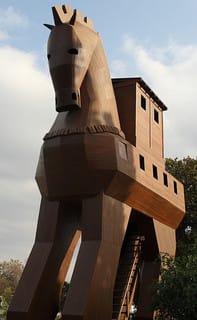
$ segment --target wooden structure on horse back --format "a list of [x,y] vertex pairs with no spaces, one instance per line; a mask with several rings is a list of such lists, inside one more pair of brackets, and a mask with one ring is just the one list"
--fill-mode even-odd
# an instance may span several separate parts
[[8,320],[52,320],[58,311],[62,287],[71,261],[76,244],[81,233],[81,244],[69,289],[62,311],[62,320],[97,320],[128,319],[131,306],[134,302],[138,306],[137,319],[151,319],[150,302],[150,285],[158,276],[158,266],[154,261],[160,251],[175,254],[175,231],[184,215],[184,203],[183,186],[165,170],[165,163],[163,153],[163,127],[162,114],[166,107],[141,78],[114,79],[112,83],[100,36],[94,30],[92,22],[78,11],[64,5],[53,7],[55,26],[47,25],[51,31],[48,43],[48,56],[50,72],[55,90],[57,117],[49,132],[45,135],[36,174],[36,178],[42,197],[35,242],[18,287],[8,312]]

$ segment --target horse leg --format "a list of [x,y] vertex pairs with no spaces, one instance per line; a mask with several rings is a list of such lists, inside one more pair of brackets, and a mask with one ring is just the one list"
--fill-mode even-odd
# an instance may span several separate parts
[[71,204],[58,202],[51,202],[42,197],[36,236],[35,242],[20,281],[17,289],[10,306],[7,317],[8,320],[53,320],[58,310],[59,298],[61,290],[72,256],[72,255],[80,234],[78,230],[79,224],[79,214],[81,210]]
[[121,248],[127,227],[131,209],[127,206],[116,200],[106,195],[102,192],[96,196],[83,200],[82,213],[82,241],[73,275],[64,306],[62,314],[63,320],[112,320],[112,315],[113,292]]

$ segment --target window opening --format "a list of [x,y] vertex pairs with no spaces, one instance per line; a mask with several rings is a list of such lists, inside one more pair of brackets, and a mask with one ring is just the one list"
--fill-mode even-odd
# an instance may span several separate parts
[[153,167],[153,177],[156,179],[158,179],[158,173],[157,168],[154,164]]
[[127,145],[126,144],[121,142],[120,140],[119,142],[119,153],[121,158],[125,160],[128,160],[127,151]]
[[146,109],[146,99],[142,94],[141,96],[141,106],[145,111]]
[[163,179],[164,185],[168,187],[168,177],[166,173],[163,173]]
[[155,122],[159,123],[159,113],[155,108],[154,110],[154,118]]
[[75,92],[72,93],[72,98],[73,100],[77,100],[77,96]]
[[143,156],[141,155],[139,155],[140,168],[145,171],[145,161]]
[[178,192],[177,187],[177,183],[178,182],[174,181],[174,193],[177,194]]

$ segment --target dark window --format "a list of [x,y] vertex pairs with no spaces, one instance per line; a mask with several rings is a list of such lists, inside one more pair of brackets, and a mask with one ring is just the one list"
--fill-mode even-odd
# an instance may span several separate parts
[[176,193],[178,193],[177,188],[177,184],[175,180],[174,182],[174,193],[178,194]]
[[143,170],[145,170],[145,161],[143,156],[141,155],[139,155],[140,168]]
[[146,109],[146,99],[142,94],[141,96],[141,106],[145,111]]
[[72,93],[72,98],[73,100],[77,100],[77,96],[75,92]]
[[153,167],[153,177],[156,179],[158,179],[158,173],[157,168],[154,164]]
[[165,186],[168,186],[168,178],[167,174],[163,173],[163,181]]
[[154,118],[155,122],[159,123],[159,113],[155,108],[154,110]]

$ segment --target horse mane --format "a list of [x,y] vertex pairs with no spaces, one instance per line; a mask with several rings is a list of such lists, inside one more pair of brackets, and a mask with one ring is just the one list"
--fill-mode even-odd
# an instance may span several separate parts
[[59,129],[51,131],[51,130],[44,136],[43,140],[47,140],[56,137],[66,136],[75,134],[88,134],[107,133],[111,133],[119,136],[125,139],[125,135],[124,135],[123,131],[116,127],[110,125],[106,125],[99,124],[95,125],[82,127],[76,127],[68,129],[67,128]]
[[94,25],[92,20],[87,17],[83,17],[85,16],[78,10],[74,9],[74,10],[68,5],[59,5],[52,7],[52,9],[54,20],[56,26],[61,24],[65,24],[68,23],[73,25],[77,22],[78,22],[85,25],[89,28],[93,30],[94,30]]

